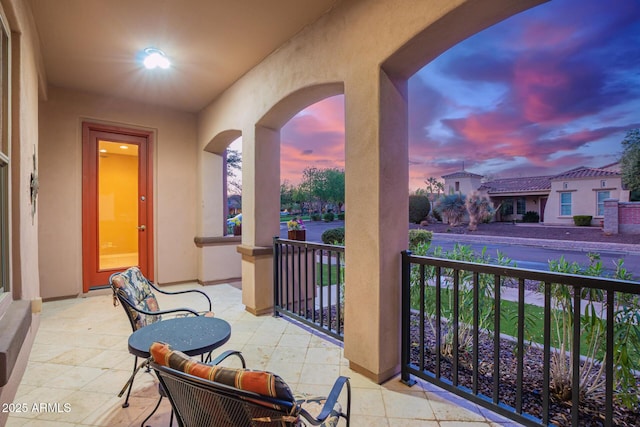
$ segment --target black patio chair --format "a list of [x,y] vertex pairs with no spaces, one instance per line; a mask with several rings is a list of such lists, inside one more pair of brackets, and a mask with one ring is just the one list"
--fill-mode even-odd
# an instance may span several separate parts
[[[149,324],[162,320],[162,315],[202,315],[213,316],[211,299],[202,291],[194,289],[171,292],[160,289],[145,277],[138,267],[131,267],[124,271],[115,273],[110,276],[109,280],[113,293],[113,306],[122,305],[132,328],[133,332]],[[185,307],[162,310],[159,307],[154,291],[163,294],[173,296],[190,293],[200,295],[205,298],[208,305],[208,312],[199,312],[192,308]],[[120,397],[127,391],[126,399],[122,405],[123,409],[129,406],[129,398],[135,376],[139,369],[146,364],[145,360],[138,366],[138,357],[134,355],[133,373],[118,395]]]
[[[214,366],[218,365],[226,360],[232,356],[234,356],[238,358],[241,364],[242,368],[246,368],[246,362],[240,351],[232,350],[227,350],[206,364],[210,366]],[[152,411],[141,423],[141,427],[145,427],[146,422],[153,416],[158,409],[164,397],[168,397],[166,391],[161,381],[158,385],[159,398],[156,405]],[[170,417],[169,427],[172,427],[174,415],[175,413],[172,406]]]
[[[350,423],[350,410],[351,392],[349,378],[341,376],[337,379],[327,397],[294,396],[285,382],[278,376],[269,372],[211,366],[198,362],[179,352],[171,350],[167,344],[154,343],[150,350],[153,360],[149,363],[155,371],[163,389],[170,401],[179,426],[258,427],[301,427],[309,424],[314,426],[333,427],[337,426],[339,419],[344,418],[348,427]],[[338,399],[345,385],[347,393],[346,412],[343,412]]]

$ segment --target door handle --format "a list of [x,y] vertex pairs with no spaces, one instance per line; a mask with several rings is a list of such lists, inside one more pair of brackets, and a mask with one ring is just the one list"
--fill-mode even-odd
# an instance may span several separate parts
[[146,230],[146,226],[144,225],[140,225],[142,226],[138,226],[137,229],[141,231],[145,231]]

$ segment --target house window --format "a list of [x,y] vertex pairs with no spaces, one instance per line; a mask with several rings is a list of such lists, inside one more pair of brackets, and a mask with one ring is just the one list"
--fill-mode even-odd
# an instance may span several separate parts
[[516,199],[517,207],[517,212],[515,212],[519,215],[524,215],[526,211],[526,198],[524,197],[520,197]]
[[608,191],[598,191],[597,194],[597,216],[604,216],[604,200],[610,198],[610,192]]
[[9,175],[10,153],[9,148],[10,138],[9,125],[10,121],[9,110],[9,102],[10,98],[9,89],[9,60],[10,56],[9,51],[9,34],[2,19],[1,25],[0,38],[0,298],[10,290],[9,276],[9,256],[10,250],[9,243]]
[[560,193],[560,215],[563,216],[571,216],[572,214],[572,193],[568,192],[563,192],[565,193]]
[[458,192],[460,191],[460,183],[461,182],[457,181],[455,183],[455,191]]
[[513,206],[513,199],[505,199],[502,204],[502,208],[501,206],[503,216],[504,215],[512,215],[514,211]]

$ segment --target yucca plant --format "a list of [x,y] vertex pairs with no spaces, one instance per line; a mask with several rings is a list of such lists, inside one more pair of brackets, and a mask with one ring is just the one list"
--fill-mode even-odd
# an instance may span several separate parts
[[[552,325],[556,347],[551,359],[551,389],[554,396],[562,401],[570,401],[573,393],[572,386],[573,366],[571,362],[574,352],[579,351],[584,361],[580,369],[580,382],[578,391],[581,400],[587,397],[596,400],[604,398],[606,373],[605,372],[606,314],[607,306],[604,302],[605,298],[604,291],[597,289],[582,289],[580,296],[584,308],[580,319],[574,319],[573,307],[575,289],[565,285],[551,284],[552,302]],[[613,357],[616,394],[616,398],[629,409],[638,404],[638,386],[634,371],[639,370],[638,361],[629,354],[640,353],[640,303],[636,295],[618,294],[611,309],[614,313],[614,346]],[[604,276],[599,254],[589,253],[590,265],[584,269],[576,262],[569,263],[563,257],[549,262],[550,271],[596,277]],[[632,278],[623,266],[623,260],[619,259],[613,277],[620,280],[628,280]],[[571,340],[574,321],[580,321],[581,327],[582,343]]]
[[466,198],[465,205],[469,215],[469,220],[468,229],[474,232],[477,228],[478,223],[483,222],[487,219],[490,218],[495,211],[490,200],[486,195],[482,195],[476,192],[474,192]]
[[462,221],[466,212],[465,200],[465,196],[461,194],[450,194],[439,198],[435,205],[435,209],[442,217],[445,222],[452,226],[458,226]]

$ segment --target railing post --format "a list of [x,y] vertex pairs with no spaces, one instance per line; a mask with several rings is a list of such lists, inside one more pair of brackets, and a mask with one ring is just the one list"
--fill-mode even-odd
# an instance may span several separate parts
[[273,239],[273,275],[274,297],[274,317],[279,317],[278,305],[279,297],[280,277],[278,268],[280,259],[280,250],[278,240],[279,236],[275,236]]
[[402,324],[401,341],[401,381],[408,386],[413,386],[417,382],[410,377],[408,366],[410,361],[410,318],[411,314],[410,293],[410,273],[411,265],[410,261],[411,251],[406,250],[402,252],[402,296],[401,319]]

